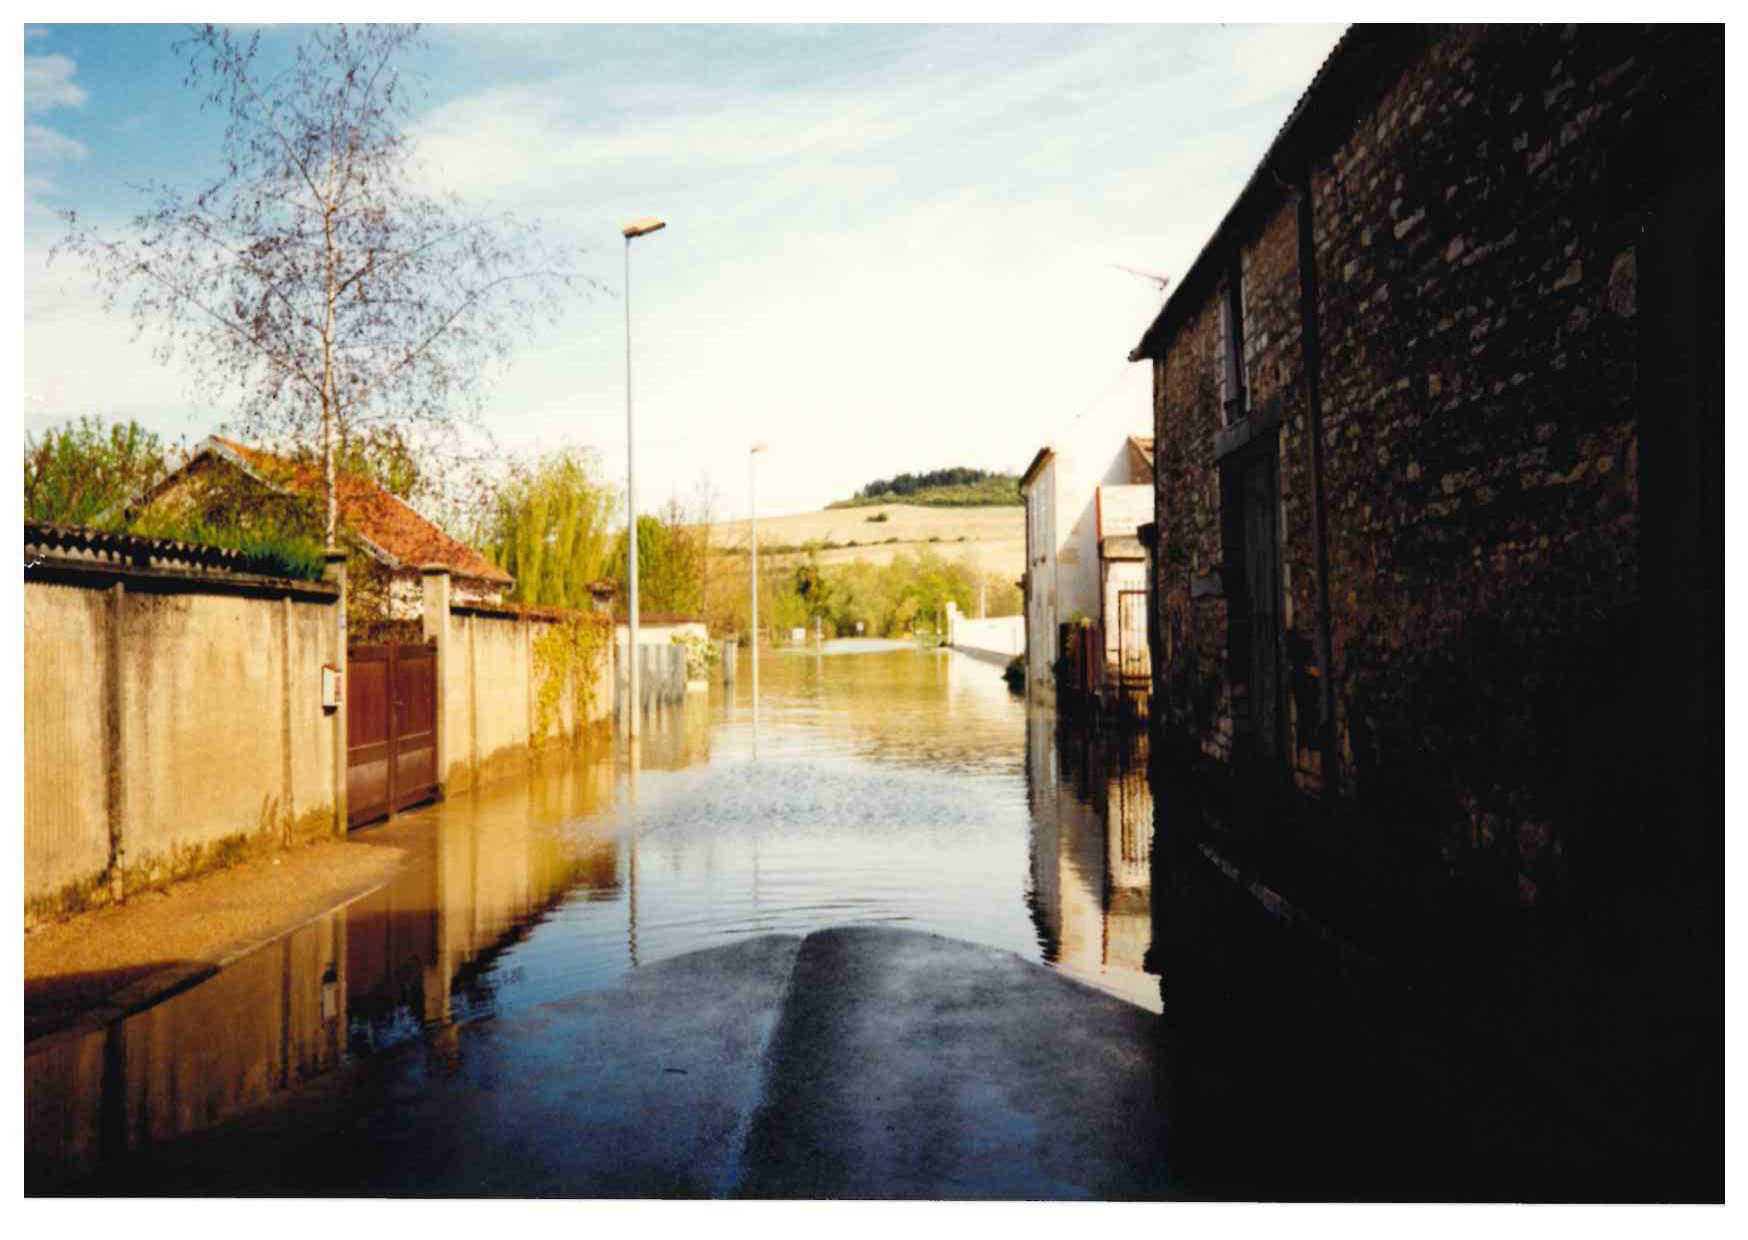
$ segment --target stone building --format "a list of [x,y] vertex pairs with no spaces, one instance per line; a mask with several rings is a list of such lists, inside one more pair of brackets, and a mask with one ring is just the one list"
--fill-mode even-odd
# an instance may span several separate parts
[[1272,801],[1244,848],[1255,864],[1330,892],[1356,922],[1360,902],[1427,908],[1431,889],[1514,915],[1503,951],[1525,949],[1529,925],[1588,955],[1584,967],[1618,979],[1601,942],[1644,941],[1648,924],[1699,947],[1677,969],[1704,1002],[1721,913],[1723,39],[1721,27],[1352,28],[1331,52],[1235,203],[1130,356],[1153,365],[1155,409],[1155,728],[1182,768]]

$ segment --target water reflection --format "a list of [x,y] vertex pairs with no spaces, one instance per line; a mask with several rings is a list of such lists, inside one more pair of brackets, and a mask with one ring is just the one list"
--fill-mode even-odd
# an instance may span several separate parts
[[303,927],[267,949],[249,955],[202,984],[152,1008],[96,1032],[58,1034],[28,1044],[25,1062],[26,1191],[42,1191],[127,1152],[210,1126],[261,1103],[297,1083],[336,1067],[342,1058],[347,1018],[345,988],[337,983],[348,965],[344,915],[335,915]]
[[1144,734],[1083,734],[1059,728],[1053,715],[1036,713],[1028,720],[1028,781],[1033,830],[1031,901],[1045,960],[1063,971],[1157,1014],[1162,1010],[1160,980],[1143,965],[1152,942],[1151,863],[1154,817]]
[[409,850],[409,860],[388,885],[236,962],[199,985],[99,1031],[56,1035],[28,1044],[25,1068],[27,1179],[30,1191],[42,1191],[136,1150],[214,1125],[347,1062],[422,1036],[437,1053],[454,1053],[460,1026],[496,1014],[509,992],[534,979],[496,966],[507,950],[528,938],[560,898],[613,900],[623,887],[620,844],[596,814],[614,795],[612,763],[549,753],[522,779],[507,780],[372,834]]
[[894,923],[1011,950],[1158,1012],[1159,980],[1145,973],[1152,811],[1141,750],[1064,733],[1008,693],[997,668],[955,654],[907,649],[853,655],[827,648],[764,659],[756,743],[749,675],[651,715],[639,743],[545,755],[520,777],[370,831],[372,839],[406,848],[410,859],[388,885],[233,965],[204,983],[104,1030],[32,1041],[26,1053],[26,1188],[44,1192],[134,1151],[221,1123],[325,1074],[367,1072],[374,1056],[402,1047],[444,1072],[464,1062],[475,1026],[613,982],[630,969],[763,933],[801,934],[848,923]]

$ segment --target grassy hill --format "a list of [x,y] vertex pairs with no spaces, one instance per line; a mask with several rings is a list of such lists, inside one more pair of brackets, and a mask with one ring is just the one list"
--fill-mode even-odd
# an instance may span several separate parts
[[961,467],[955,467],[916,474],[902,474],[890,479],[881,479],[864,486],[854,497],[829,504],[828,509],[897,504],[907,504],[931,507],[1019,506],[1023,504],[1017,476]]
[[[808,513],[759,518],[760,559],[784,560],[799,556],[811,545],[822,565],[860,560],[885,565],[896,555],[926,547],[951,560],[969,559],[983,569],[1017,579],[1024,567],[1025,539],[1024,508],[1008,506],[926,506],[908,502],[900,503],[848,504]],[[711,545],[718,554],[744,554],[748,544],[748,523],[743,520],[717,523],[711,529]]]

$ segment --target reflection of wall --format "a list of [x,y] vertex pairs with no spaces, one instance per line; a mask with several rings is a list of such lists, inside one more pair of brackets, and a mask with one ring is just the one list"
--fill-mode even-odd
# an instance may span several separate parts
[[708,693],[687,693],[671,704],[651,706],[640,736],[640,761],[643,769],[675,770],[709,761],[711,733],[710,699]]
[[103,1158],[216,1125],[339,1063],[342,1054],[449,1024],[452,987],[474,985],[473,1001],[489,1001],[482,966],[563,895],[576,889],[616,889],[620,867],[617,840],[579,831],[577,822],[614,795],[611,761],[565,761],[558,753],[541,759],[528,779],[505,781],[446,804],[404,842],[410,859],[388,886],[228,966],[209,980],[102,1031],[49,1036],[27,1045],[25,1061],[26,1191],[42,1191],[92,1172]]
[[301,1080],[333,1068],[339,1061],[346,1018],[343,988],[335,983],[345,970],[344,912],[316,921],[177,996],[101,1031],[56,1035],[27,1045],[25,1063],[26,1191],[39,1192],[94,1169],[102,1157],[210,1127],[244,1111]]
[[529,779],[504,781],[452,802],[431,821],[428,835],[412,844],[410,861],[389,885],[350,906],[347,927],[352,961],[346,985],[356,1015],[354,1033],[368,1043],[403,1036],[421,1022],[442,1024],[450,1019],[451,988],[514,938],[527,923],[573,889],[613,889],[619,880],[617,840],[578,832],[575,822],[613,795],[610,761],[566,762],[546,761]]
[[1033,827],[1033,909],[1047,960],[1062,970],[1152,1011],[1160,1011],[1159,980],[1142,969],[1152,937],[1150,899],[1153,808],[1144,755],[1108,753],[1102,743],[1057,730],[1052,716],[1034,712],[1028,725],[1028,778]]

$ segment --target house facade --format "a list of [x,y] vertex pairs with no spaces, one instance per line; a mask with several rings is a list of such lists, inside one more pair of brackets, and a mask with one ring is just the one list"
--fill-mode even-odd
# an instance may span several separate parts
[[[418,624],[425,601],[420,569],[430,564],[449,570],[453,602],[460,605],[500,604],[515,579],[474,549],[457,540],[392,493],[369,480],[342,472],[336,476],[336,495],[342,538],[352,544],[354,555],[350,593],[361,619]],[[216,503],[226,507],[320,503],[325,490],[317,469],[214,435],[202,442],[184,463],[141,501],[139,511],[167,508],[206,510]],[[247,519],[246,514],[218,512],[215,520]]]
[[[1037,700],[1054,703],[1058,689],[1054,672],[1061,650],[1060,626],[1084,621],[1104,634],[1107,630],[1105,611],[1107,572],[1102,552],[1108,532],[1134,538],[1134,528],[1108,529],[1101,523],[1100,490],[1151,484],[1150,442],[1139,436],[1147,413],[1113,405],[1095,425],[1077,425],[1054,445],[1041,448],[1020,480],[1026,510],[1026,571],[1022,582],[1025,604],[1028,689]],[[1096,636],[1092,648],[1103,649]]]
[[[1668,1010],[1705,1009],[1721,904],[1723,40],[1721,27],[1354,27],[1324,63],[1243,192],[1131,355],[1154,372],[1156,751],[1232,790],[1230,805],[1269,787],[1316,825],[1294,835],[1264,814],[1242,843],[1254,865],[1355,894],[1335,900],[1338,914],[1390,895],[1402,909],[1471,906],[1487,930],[1448,943],[1453,968],[1465,942],[1491,944],[1479,976],[1606,1026],[1630,1009],[1628,974],[1683,987]],[[1640,969],[1604,957],[1659,924],[1699,950]],[[1701,1110],[1649,1126],[1667,1135]],[[1616,1072],[1633,1058],[1596,1052]]]

